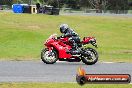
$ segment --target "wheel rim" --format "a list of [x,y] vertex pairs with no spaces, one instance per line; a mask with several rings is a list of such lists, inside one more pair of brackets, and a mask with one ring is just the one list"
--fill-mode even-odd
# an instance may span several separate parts
[[90,55],[90,56],[83,57],[89,62],[92,62],[96,60],[96,58],[97,58],[95,53],[93,52],[95,51],[88,51]]
[[45,61],[50,62],[54,62],[56,60],[56,56],[54,52],[52,51],[47,51],[43,52],[43,57]]

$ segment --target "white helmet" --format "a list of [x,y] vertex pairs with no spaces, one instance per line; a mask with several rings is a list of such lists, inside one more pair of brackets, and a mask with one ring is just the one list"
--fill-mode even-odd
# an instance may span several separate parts
[[60,27],[60,31],[61,33],[65,33],[65,31],[70,27],[66,24],[61,24]]

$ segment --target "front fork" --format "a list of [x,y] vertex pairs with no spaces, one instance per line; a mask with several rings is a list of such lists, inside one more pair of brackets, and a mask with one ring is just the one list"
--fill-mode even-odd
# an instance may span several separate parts
[[49,52],[48,55],[49,57],[53,55],[52,54],[53,47],[48,47]]

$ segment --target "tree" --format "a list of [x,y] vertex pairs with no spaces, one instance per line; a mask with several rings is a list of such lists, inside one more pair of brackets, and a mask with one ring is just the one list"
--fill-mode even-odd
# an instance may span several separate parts
[[109,8],[108,9],[113,11],[113,12],[118,14],[119,13],[126,13],[126,12],[129,8],[128,4],[128,0],[109,0]]
[[101,13],[102,11],[102,7],[104,6],[105,7],[106,6],[106,2],[105,1],[107,0],[80,0],[81,4],[81,6],[85,8],[89,8],[96,9],[96,10],[97,13]]
[[88,0],[92,8],[96,9],[97,14],[98,13],[102,13],[102,1],[104,0]]
[[56,8],[57,7],[59,7],[59,3],[58,0],[47,0],[46,3],[47,4],[52,6]]
[[66,0],[65,4],[67,4],[68,8],[79,9],[80,7],[79,1],[81,0]]
[[102,11],[105,12],[106,12],[107,8],[108,10],[109,5],[108,0],[102,0],[102,5],[101,3]]
[[12,0],[1,0],[0,3],[0,5],[11,5],[12,4]]

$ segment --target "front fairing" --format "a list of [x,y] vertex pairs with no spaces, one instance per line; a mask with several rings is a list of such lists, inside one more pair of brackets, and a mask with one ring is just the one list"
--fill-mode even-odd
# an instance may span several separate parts
[[51,35],[45,42],[44,45],[48,46],[49,45],[53,42],[54,42],[57,34],[55,34]]

